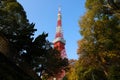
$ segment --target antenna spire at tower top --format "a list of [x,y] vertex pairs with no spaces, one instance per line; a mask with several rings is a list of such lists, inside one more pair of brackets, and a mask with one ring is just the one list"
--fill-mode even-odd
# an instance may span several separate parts
[[61,12],[61,6],[59,4],[58,11],[60,14]]

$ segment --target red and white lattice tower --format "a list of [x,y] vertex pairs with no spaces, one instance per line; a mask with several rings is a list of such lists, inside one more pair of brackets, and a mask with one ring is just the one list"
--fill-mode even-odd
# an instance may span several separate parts
[[[62,59],[66,58],[67,56],[66,55],[65,46],[65,42],[66,42],[63,37],[62,23],[61,9],[59,6],[58,14],[57,25],[56,29],[56,33],[55,38],[53,42],[54,46],[54,48],[60,51]],[[60,74],[59,72],[56,79],[57,80],[63,80],[61,79],[65,76],[65,72],[63,69]]]
[[65,44],[66,41],[64,40],[63,36],[62,23],[61,10],[59,7],[58,16],[57,22],[56,33],[55,38],[53,42],[54,46],[54,48],[60,51],[61,55],[62,58],[66,58]]

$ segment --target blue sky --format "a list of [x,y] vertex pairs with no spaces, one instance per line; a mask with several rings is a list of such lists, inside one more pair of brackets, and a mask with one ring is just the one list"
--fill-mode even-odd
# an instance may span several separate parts
[[35,37],[43,32],[45,32],[49,34],[47,39],[52,42],[54,40],[55,36],[57,21],[57,19],[58,7],[61,6],[62,20],[62,26],[64,34],[64,39],[66,40],[66,44],[65,46],[67,55],[69,59],[78,59],[77,50],[78,47],[77,42],[79,40],[82,38],[79,32],[80,29],[79,26],[78,22],[83,15],[84,15],[85,11],[85,6],[84,8],[85,2],[85,0],[17,0],[23,7],[26,12],[27,17],[29,21],[35,23],[35,27],[37,30],[35,33]]

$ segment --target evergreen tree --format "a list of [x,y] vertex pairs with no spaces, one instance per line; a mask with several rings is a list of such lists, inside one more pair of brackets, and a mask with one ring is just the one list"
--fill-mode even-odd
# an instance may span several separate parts
[[10,43],[10,47],[11,53],[15,53],[10,55],[14,57],[19,55],[21,51],[25,49],[27,46],[28,45],[32,42],[33,38],[32,36],[35,30],[36,32],[36,29],[34,29],[34,25],[33,23],[29,23],[29,22],[26,17],[26,14],[22,6],[17,2],[15,1],[17,0],[1,0],[0,3],[1,1],[0,8],[0,32],[4,34],[9,41]]
[[22,54],[23,58],[24,56],[25,58],[28,63],[30,62],[30,66],[32,66],[32,67],[35,71],[36,73],[40,73],[39,77],[46,77],[48,78],[52,76],[55,76],[55,74],[59,73],[60,70],[63,69],[65,70],[68,64],[68,59],[64,58],[66,59],[62,59],[60,55],[60,52],[52,48],[51,44],[47,39],[46,41],[46,37],[49,35],[44,33],[40,35],[36,38],[35,39],[31,45],[26,51],[27,51],[27,55],[26,53]]
[[78,80],[119,80],[120,78],[120,45],[119,47],[120,43],[120,19],[118,13],[111,13],[111,12],[110,8],[106,7],[106,0],[86,0],[86,13],[79,22],[81,30],[80,31],[80,32],[83,37],[83,39],[79,40],[78,43],[79,48],[78,49],[78,53],[80,56],[79,61],[78,59],[78,64],[76,67],[77,71],[77,75],[79,76]]

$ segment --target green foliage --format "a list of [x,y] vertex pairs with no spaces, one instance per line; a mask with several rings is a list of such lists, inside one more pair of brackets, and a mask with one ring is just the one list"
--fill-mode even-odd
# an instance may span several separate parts
[[110,68],[109,77],[108,75],[108,80],[119,80],[120,78],[120,66],[118,66],[112,65]]
[[14,65],[16,64],[14,63],[8,58],[4,55],[2,55],[4,54],[0,52],[0,63],[1,61],[0,66],[0,80],[37,80],[33,77],[32,77],[25,72],[21,70],[18,66]]
[[34,35],[33,33],[37,30],[35,29],[34,28],[34,24],[32,23],[30,24],[26,18],[26,14],[23,9],[23,8],[20,4],[13,0],[3,0],[2,2],[1,0],[0,15],[1,15],[0,20],[0,32],[2,32],[6,37],[9,41],[10,43],[11,53],[16,53],[11,55],[14,56],[18,53],[23,49],[24,49],[26,45],[27,45],[33,40],[32,35]]
[[[79,22],[81,30],[80,31],[80,32],[83,37],[83,39],[79,40],[78,43],[78,53],[80,56],[79,60],[78,61],[78,65],[76,65],[76,69],[78,78],[78,80],[119,80],[120,78],[119,79],[120,73],[119,75],[119,70],[116,70],[119,68],[120,64],[120,45],[119,47],[120,43],[120,23],[119,24],[120,19],[117,13],[111,14],[112,13],[108,12],[108,8],[106,8],[104,0],[86,0],[86,6],[87,10],[86,13]],[[116,76],[118,77],[115,77]]]
[[92,57],[94,56],[85,56],[87,57],[83,57],[77,61],[77,65],[75,67],[77,77],[78,75],[77,79],[80,80],[106,80],[106,77],[104,72],[103,67],[99,61],[94,57],[96,56]]
[[23,58],[25,62],[29,63],[29,67],[30,65],[34,70],[36,73],[40,73],[40,77],[43,76],[43,77],[47,75],[47,77],[52,76],[53,76],[60,71],[62,70],[60,69],[66,69],[64,68],[68,65],[68,61],[65,57],[65,59],[63,59],[60,57],[60,53],[56,50],[52,48],[51,44],[47,39],[46,41],[46,37],[49,35],[44,33],[35,38],[30,46],[26,47],[26,53],[24,53],[21,55]]
[[76,60],[69,60],[69,64],[67,73],[66,74],[66,75],[63,80],[77,80],[78,79],[78,75],[76,75],[77,71],[75,68],[75,66],[77,66]]

